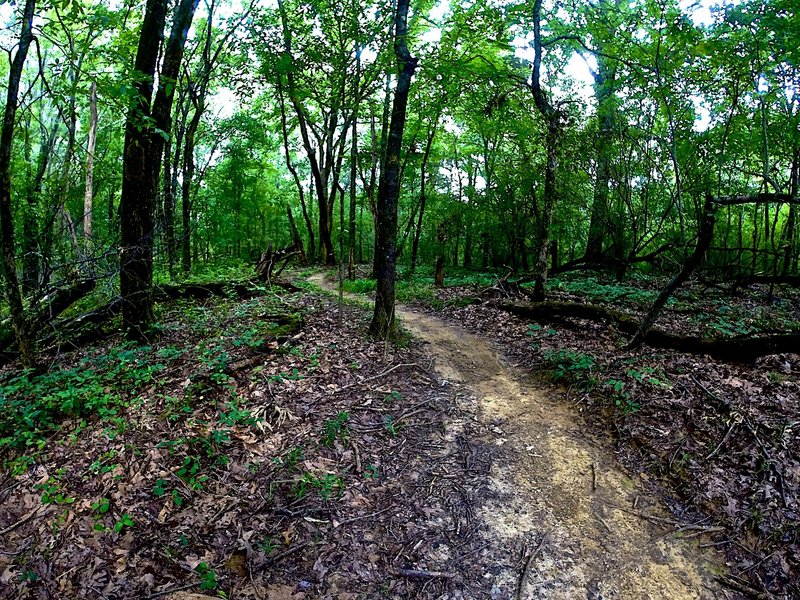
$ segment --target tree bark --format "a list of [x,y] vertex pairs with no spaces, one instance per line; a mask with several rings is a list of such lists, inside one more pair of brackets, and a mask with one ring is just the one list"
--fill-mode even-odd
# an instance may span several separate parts
[[557,199],[556,176],[558,153],[561,135],[561,124],[562,116],[559,110],[552,105],[541,86],[540,75],[543,47],[540,26],[542,0],[535,0],[533,11],[534,49],[535,53],[530,87],[537,108],[546,122],[546,154],[545,181],[543,199],[543,207],[539,214],[538,231],[538,243],[535,268],[534,299],[539,301],[544,300],[549,267],[550,233],[554,208]]
[[92,82],[90,89],[90,111],[89,134],[87,148],[86,171],[86,180],[84,198],[83,233],[84,239],[84,245],[87,251],[92,237],[93,188],[94,174],[94,163],[96,143],[96,134],[98,117],[97,104],[97,90],[96,83]]
[[434,122],[429,132],[423,157],[421,168],[420,199],[419,211],[417,217],[417,221],[412,242],[412,247],[410,269],[410,273],[413,277],[416,268],[421,231],[427,198],[426,181],[427,183],[427,166],[431,151],[433,141],[435,136],[438,123]]
[[128,335],[135,339],[144,339],[153,319],[153,240],[156,198],[164,146],[164,132],[170,131],[171,109],[185,41],[198,0],[182,0],[176,9],[169,39],[164,49],[163,65],[159,78],[159,87],[151,106],[151,99],[161,43],[163,39],[166,14],[166,0],[148,0],[136,56],[135,69],[140,76],[133,84],[138,94],[127,116],[123,168],[123,183],[120,211],[122,238],[120,262],[120,286],[123,303],[123,324]]
[[2,271],[5,284],[5,293],[9,306],[12,328],[16,339],[22,365],[27,368],[35,367],[36,357],[35,348],[24,311],[17,273],[15,250],[13,217],[11,207],[11,158],[21,76],[29,48],[33,40],[32,24],[35,7],[35,0],[26,0],[22,15],[21,29],[17,51],[10,65],[6,101],[0,138],[0,244],[2,248]]
[[603,252],[603,242],[610,222],[608,205],[611,168],[611,158],[615,117],[614,94],[616,75],[615,70],[608,59],[602,56],[597,56],[598,67],[594,84],[598,120],[596,174],[588,238],[585,256],[586,262],[599,263]]
[[386,147],[386,156],[379,183],[378,206],[378,228],[376,232],[376,273],[377,279],[376,294],[373,318],[370,325],[370,333],[380,339],[385,339],[393,332],[395,325],[395,296],[397,219],[400,179],[400,159],[411,80],[415,72],[418,60],[410,54],[407,45],[409,0],[398,0],[395,18],[394,52],[400,69],[394,96],[391,119]]
[[[800,334],[782,334],[763,336],[746,336],[731,338],[714,338],[710,339],[672,334],[656,328],[648,330],[641,342],[649,347],[669,349],[687,353],[708,355],[721,360],[744,363],[751,362],[759,357],[773,354],[794,353],[800,346]],[[613,323],[622,333],[631,335],[638,331],[639,325],[636,319],[630,315],[600,306],[568,302],[513,302],[499,304],[500,309],[521,317],[542,320],[583,319],[592,321]]]

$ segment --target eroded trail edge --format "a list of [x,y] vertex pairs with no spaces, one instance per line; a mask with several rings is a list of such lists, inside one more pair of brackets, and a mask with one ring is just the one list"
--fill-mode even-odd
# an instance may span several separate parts
[[[525,372],[503,363],[499,353],[488,341],[440,319],[399,306],[396,311],[409,331],[425,343],[440,376],[475,398],[475,417],[489,426],[497,452],[489,477],[490,496],[483,501],[478,517],[486,524],[486,539],[497,551],[498,563],[492,567],[497,598],[582,598],[701,599],[725,597],[712,578],[721,571],[713,554],[701,551],[696,543],[678,538],[641,516],[652,515],[666,519],[658,500],[647,495],[640,481],[632,479],[618,466],[610,445],[587,433],[574,409],[557,400],[547,391],[528,381]],[[445,424],[449,435],[459,434],[459,420]],[[310,280],[324,289],[333,290],[320,274]],[[508,550],[512,548],[515,560],[508,560]]]

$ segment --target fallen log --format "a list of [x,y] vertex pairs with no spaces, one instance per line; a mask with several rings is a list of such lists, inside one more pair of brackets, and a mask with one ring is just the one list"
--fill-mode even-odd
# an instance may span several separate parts
[[[46,328],[49,324],[76,302],[92,292],[96,286],[96,279],[87,279],[70,286],[58,288],[43,297],[29,312],[34,314],[29,323],[29,330],[35,334]],[[0,350],[6,350],[15,342],[13,335],[10,328],[0,332]]]
[[[66,343],[76,348],[95,340],[103,335],[102,326],[120,312],[122,304],[121,297],[116,297],[98,307],[87,312],[68,319],[57,320],[56,317],[92,290],[86,289],[79,296],[74,289],[71,294],[63,293],[52,297],[48,304],[47,315],[53,314],[52,318],[38,320],[36,329],[39,346],[43,349],[51,349],[62,346]],[[159,302],[183,299],[205,299],[213,297],[230,297],[244,299],[256,297],[264,293],[264,289],[261,285],[246,281],[219,281],[202,283],[172,284],[158,286],[154,291],[154,299]],[[13,336],[9,333],[3,332],[0,336],[0,366],[16,359],[16,353],[13,349]],[[300,290],[290,283],[274,281],[271,283],[292,292]],[[3,340],[7,337],[8,341],[2,346]]]
[[[732,338],[705,338],[675,335],[657,328],[652,328],[644,335],[642,342],[649,347],[674,350],[692,354],[704,354],[724,361],[735,362],[751,362],[760,357],[775,354],[796,353],[800,352],[800,334],[795,333],[759,336],[744,336]],[[500,309],[521,317],[539,320],[583,319],[598,322],[613,324],[622,334],[633,335],[639,330],[639,323],[636,318],[628,314],[599,306],[567,302],[506,302],[498,305]]]

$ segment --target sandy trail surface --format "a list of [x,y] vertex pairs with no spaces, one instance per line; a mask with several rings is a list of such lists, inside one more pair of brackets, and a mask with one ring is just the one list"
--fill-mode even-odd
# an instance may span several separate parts
[[[407,330],[425,343],[441,378],[460,387],[476,399],[477,418],[487,425],[498,452],[489,475],[488,487],[491,491],[479,510],[487,540],[498,548],[523,547],[517,565],[494,569],[496,598],[632,599],[675,600],[726,598],[713,579],[722,571],[714,554],[701,551],[695,541],[682,539],[652,522],[669,518],[657,499],[648,495],[640,480],[629,477],[617,463],[610,441],[588,432],[576,409],[558,398],[557,392],[537,385],[523,371],[505,363],[492,343],[438,318],[399,306],[397,312]],[[309,278],[313,283],[333,292],[321,274]],[[446,425],[454,435],[459,426],[456,420]]]

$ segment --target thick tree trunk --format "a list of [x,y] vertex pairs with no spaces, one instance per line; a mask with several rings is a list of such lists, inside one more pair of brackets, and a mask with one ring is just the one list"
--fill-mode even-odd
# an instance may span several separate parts
[[376,271],[377,279],[376,294],[373,318],[370,325],[370,333],[380,339],[385,339],[393,332],[395,324],[396,237],[397,233],[397,218],[400,181],[400,157],[411,81],[417,66],[417,59],[410,54],[406,42],[408,31],[407,23],[409,4],[409,0],[398,0],[395,21],[395,32],[394,51],[400,70],[395,91],[391,120],[386,147],[386,156],[380,179],[378,201],[378,228],[376,232]]
[[33,40],[32,23],[36,0],[26,0],[22,15],[21,31],[16,53],[10,65],[6,101],[0,138],[0,246],[2,246],[2,271],[5,284],[5,294],[9,305],[12,327],[20,355],[20,359],[24,367],[34,367],[36,360],[35,349],[24,311],[17,273],[16,262],[13,219],[11,207],[11,158],[20,83],[22,73],[29,48]]
[[[123,322],[128,335],[136,339],[143,339],[153,319],[153,240],[156,197],[165,140],[158,131],[170,131],[172,103],[186,38],[198,0],[182,0],[175,11],[171,33],[163,53],[163,65],[159,78],[159,87],[151,108],[150,101],[166,17],[166,2],[162,0],[148,0],[137,52],[135,67],[142,78],[133,85],[139,94],[127,117],[123,169],[123,186],[120,210],[122,234],[120,285],[123,302]],[[152,124],[144,125],[150,116]]]
[[152,248],[156,191],[152,174],[153,132],[145,125],[151,116],[150,104],[166,16],[166,0],[148,0],[135,61],[135,69],[139,77],[134,83],[137,95],[128,111],[124,147],[122,189],[119,212],[121,225],[120,274],[124,326],[133,337],[142,337],[153,320],[152,303]]

